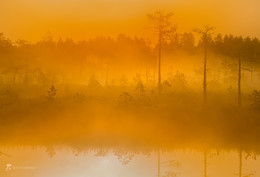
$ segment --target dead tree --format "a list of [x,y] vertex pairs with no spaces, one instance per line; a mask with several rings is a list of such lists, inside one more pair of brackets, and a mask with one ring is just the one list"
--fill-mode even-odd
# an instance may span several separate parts
[[170,20],[173,14],[174,13],[167,13],[163,11],[158,11],[152,14],[148,14],[148,19],[151,21],[153,28],[158,35],[158,88],[159,94],[161,91],[161,53],[162,45],[170,36],[170,35],[176,31],[176,26],[172,25]]
[[208,26],[209,25],[204,25],[202,29],[195,29],[194,31],[200,34],[201,36],[202,34],[202,38],[204,43],[204,58],[203,75],[203,96],[204,102],[207,102],[207,62],[208,58],[207,60],[208,50],[208,42],[209,38],[212,33],[212,31],[216,28],[212,27]]
[[239,51],[238,60],[238,105],[241,106],[241,58],[240,53]]

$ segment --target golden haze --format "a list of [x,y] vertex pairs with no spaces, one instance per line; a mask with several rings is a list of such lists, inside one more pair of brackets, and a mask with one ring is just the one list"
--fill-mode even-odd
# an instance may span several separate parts
[[122,32],[132,36],[141,36],[147,38],[153,38],[149,29],[149,25],[147,21],[146,14],[159,9],[164,9],[175,13],[173,20],[178,26],[179,32],[188,31],[203,24],[209,24],[217,27],[217,32],[223,33],[256,37],[260,37],[259,31],[260,27],[260,23],[257,17],[260,16],[260,12],[258,9],[260,2],[257,0],[243,1],[245,0],[220,0],[216,1],[198,0],[139,0],[68,0],[1,0],[0,13],[0,21],[1,31],[13,40],[24,39],[35,41],[39,40],[47,31],[51,32],[55,38],[63,37],[71,37],[76,40],[87,39],[91,37],[100,35],[111,36],[115,36]]

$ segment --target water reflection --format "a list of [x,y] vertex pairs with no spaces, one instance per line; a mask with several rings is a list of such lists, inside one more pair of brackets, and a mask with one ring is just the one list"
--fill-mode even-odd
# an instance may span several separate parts
[[257,172],[259,173],[260,162],[257,158],[257,153],[251,152],[247,152],[242,149],[225,150],[207,149],[201,150],[193,148],[174,149],[162,148],[132,149],[121,147],[107,148],[101,147],[71,148],[67,146],[7,146],[2,146],[0,156],[0,177],[33,177],[54,176],[71,177],[75,176],[108,177],[170,177],[175,177],[179,176],[184,177],[217,177],[221,176],[225,177],[232,176],[246,177],[257,176]]

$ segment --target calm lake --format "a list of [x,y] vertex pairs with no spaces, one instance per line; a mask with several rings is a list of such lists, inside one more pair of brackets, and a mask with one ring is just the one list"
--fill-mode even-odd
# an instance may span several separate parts
[[103,148],[97,147],[86,148],[59,146],[2,146],[0,158],[0,177],[7,177],[62,177],[140,177],[154,177],[158,176],[163,177],[204,177],[206,169],[206,176],[213,177],[229,177],[242,175],[243,177],[260,176],[260,161],[257,157],[257,153],[250,153],[234,149],[232,150],[219,150],[213,149],[205,151],[197,149],[188,148],[182,149],[170,149],[166,148],[158,149],[154,148],[144,149],[116,147]]

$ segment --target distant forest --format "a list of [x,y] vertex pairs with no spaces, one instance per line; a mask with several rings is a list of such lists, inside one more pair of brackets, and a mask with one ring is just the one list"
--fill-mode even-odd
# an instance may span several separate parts
[[[102,66],[103,71],[107,66],[118,66],[118,68],[131,67],[136,68],[148,66],[152,67],[156,64],[158,56],[158,45],[152,47],[145,39],[136,37],[132,38],[122,34],[115,38],[107,37],[98,37],[87,40],[75,41],[72,38],[60,39],[56,42],[49,33],[38,42],[32,43],[25,40],[20,40],[13,42],[2,33],[0,35],[0,83],[5,84],[14,84],[18,83],[22,84],[26,83],[31,84],[48,84],[57,82],[58,80],[65,79],[64,73],[71,73],[65,77],[79,78],[83,75],[89,75],[89,77],[97,72],[96,68]],[[244,38],[240,36],[226,35],[216,34],[218,35],[209,35],[208,44],[208,51],[213,54],[219,56],[223,59],[236,61],[239,55],[243,61],[250,63],[250,66],[257,67],[260,63],[260,39],[248,37]],[[192,57],[197,55],[198,64],[202,63],[204,49],[203,36],[196,43],[194,32],[180,34],[175,33],[166,40],[163,41],[162,48],[163,55],[167,55],[169,60],[174,63],[177,55],[183,55]]]

